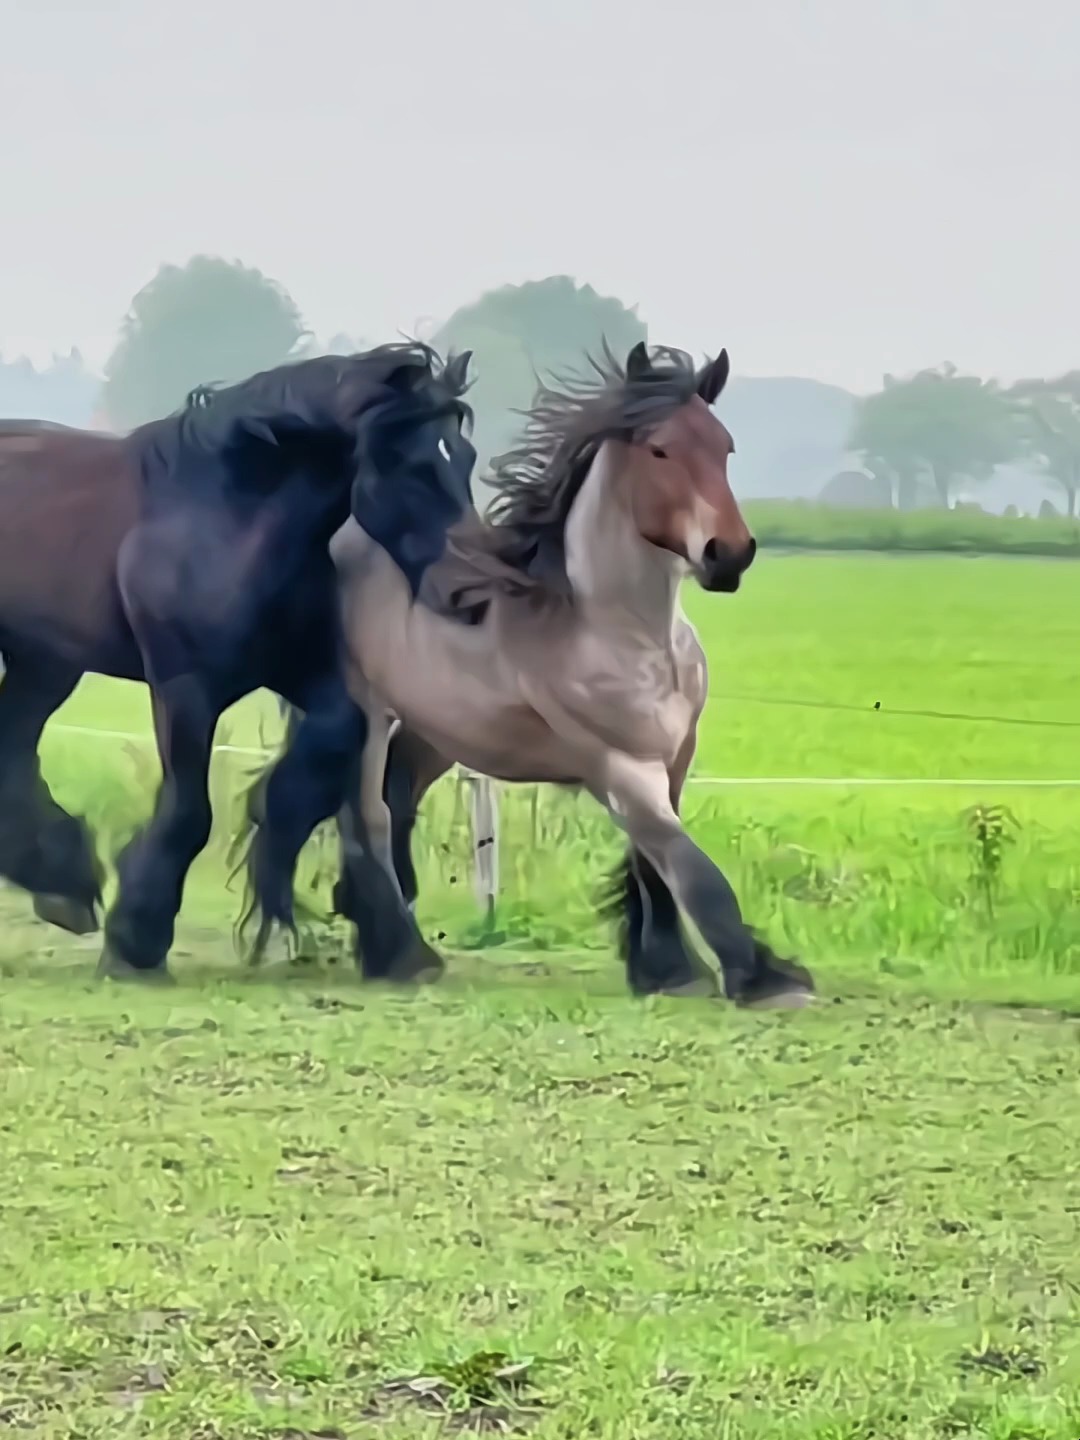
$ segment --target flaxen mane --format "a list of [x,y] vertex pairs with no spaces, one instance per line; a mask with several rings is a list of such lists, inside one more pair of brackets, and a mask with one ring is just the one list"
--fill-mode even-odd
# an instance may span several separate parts
[[485,512],[484,523],[465,523],[451,535],[447,558],[439,568],[439,577],[454,606],[475,608],[494,591],[545,598],[569,595],[565,548],[565,528],[570,509],[602,444],[609,439],[640,440],[694,397],[699,377],[691,357],[681,350],[660,346],[651,353],[649,370],[631,379],[605,342],[601,359],[587,358],[592,374],[558,377],[551,383],[540,382],[518,446],[493,461],[493,473],[486,482],[495,493]]

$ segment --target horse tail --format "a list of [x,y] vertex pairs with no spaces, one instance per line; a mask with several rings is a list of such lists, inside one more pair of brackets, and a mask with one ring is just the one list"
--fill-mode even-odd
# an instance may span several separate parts
[[[240,792],[236,826],[228,847],[226,862],[229,869],[228,884],[232,884],[239,875],[243,875],[241,911],[234,928],[234,937],[239,948],[246,948],[246,937],[252,922],[261,910],[260,899],[255,881],[255,846],[265,821],[265,792],[271,773],[292,744],[304,713],[277,696],[279,713],[285,722],[284,734],[276,751],[268,752],[268,759],[259,762],[247,772],[247,783]],[[257,936],[249,952],[253,964],[258,962],[272,926],[272,918],[261,915]]]

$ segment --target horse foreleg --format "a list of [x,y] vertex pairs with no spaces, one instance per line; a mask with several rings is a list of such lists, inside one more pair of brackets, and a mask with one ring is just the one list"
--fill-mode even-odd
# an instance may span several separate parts
[[[623,954],[629,987],[635,994],[706,995],[717,993],[716,973],[698,956],[683,930],[676,898],[654,865],[641,850],[631,845],[613,880],[607,908],[619,918]],[[669,793],[672,809],[678,814],[682,789],[695,750],[696,734],[692,728],[669,775]]]
[[619,919],[621,945],[629,989],[637,995],[664,994],[683,996],[715,994],[718,988],[715,974],[694,951],[683,930],[675,897],[660,873],[641,849],[631,845],[613,880],[608,908]]
[[63,665],[10,657],[0,687],[0,875],[32,893],[35,912],[40,918],[78,935],[97,930],[103,873],[87,824],[57,804],[41,774],[37,750],[46,721],[72,694],[82,673]]
[[813,980],[803,967],[779,960],[765,944],[755,937],[743,919],[735,894],[724,874],[684,830],[672,799],[670,779],[665,765],[612,752],[608,757],[602,782],[594,791],[635,847],[649,861],[719,960],[727,997],[744,1006],[791,1005],[803,1004],[813,995]]
[[186,675],[171,680],[153,689],[154,722],[163,775],[150,823],[125,846],[117,860],[119,886],[117,898],[106,918],[104,947],[98,975],[116,979],[137,978],[167,980],[166,962],[189,868],[209,840],[212,820],[208,781],[214,731],[222,706],[194,676]]

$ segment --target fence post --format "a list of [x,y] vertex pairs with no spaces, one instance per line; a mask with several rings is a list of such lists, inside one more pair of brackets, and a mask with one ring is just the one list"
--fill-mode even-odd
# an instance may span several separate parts
[[497,798],[494,783],[489,777],[462,767],[462,773],[470,788],[472,837],[474,861],[474,887],[478,902],[485,915],[488,929],[494,928],[499,882],[499,823]]

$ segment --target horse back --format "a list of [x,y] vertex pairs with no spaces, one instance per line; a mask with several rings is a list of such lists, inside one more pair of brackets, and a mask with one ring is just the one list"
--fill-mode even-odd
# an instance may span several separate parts
[[123,438],[42,421],[0,421],[0,631],[9,645],[24,643],[51,651],[87,669],[108,668],[114,660],[120,670],[129,669],[130,640],[116,596],[116,562],[121,542],[139,518],[140,469]]

